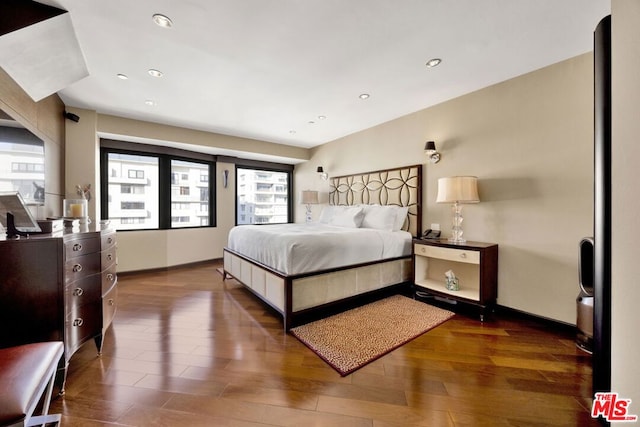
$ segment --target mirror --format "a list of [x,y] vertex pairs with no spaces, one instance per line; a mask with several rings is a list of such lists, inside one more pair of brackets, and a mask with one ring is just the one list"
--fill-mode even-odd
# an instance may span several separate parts
[[44,142],[22,126],[22,125],[0,110],[0,192],[19,192],[27,205],[43,205],[45,201],[45,163]]

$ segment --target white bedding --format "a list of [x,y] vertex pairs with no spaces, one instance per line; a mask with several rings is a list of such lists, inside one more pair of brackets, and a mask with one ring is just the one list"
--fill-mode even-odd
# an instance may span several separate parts
[[411,255],[411,233],[404,231],[390,231],[368,228],[349,228],[317,223],[295,223],[297,224],[243,225],[234,227],[229,233],[228,248],[283,273],[291,275],[404,256]]

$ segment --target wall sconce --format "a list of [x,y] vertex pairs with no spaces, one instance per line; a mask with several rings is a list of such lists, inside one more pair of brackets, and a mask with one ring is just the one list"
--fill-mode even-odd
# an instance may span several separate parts
[[322,165],[317,167],[317,172],[319,175],[321,179],[326,180],[328,179],[328,173],[324,172]]
[[440,160],[441,156],[439,152],[437,152],[434,141],[427,141],[425,145],[425,153],[431,163],[438,163]]
[[223,187],[226,188],[228,187],[228,182],[229,170],[227,170],[225,169],[222,173]]

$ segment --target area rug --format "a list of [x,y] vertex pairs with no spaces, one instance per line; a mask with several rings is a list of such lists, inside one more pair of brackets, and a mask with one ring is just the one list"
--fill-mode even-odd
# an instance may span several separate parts
[[339,314],[290,329],[291,333],[343,376],[347,375],[408,342],[439,325],[452,317],[455,313],[423,303],[401,295],[396,295]]

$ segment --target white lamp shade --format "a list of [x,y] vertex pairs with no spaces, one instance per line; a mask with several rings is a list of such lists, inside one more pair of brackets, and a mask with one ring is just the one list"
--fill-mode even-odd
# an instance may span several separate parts
[[318,198],[318,191],[317,191],[306,190],[301,192],[301,203],[304,204],[317,204],[319,203]]
[[479,199],[477,187],[477,177],[471,176],[455,176],[453,177],[447,177],[438,179],[438,192],[436,202],[439,203],[479,203]]

